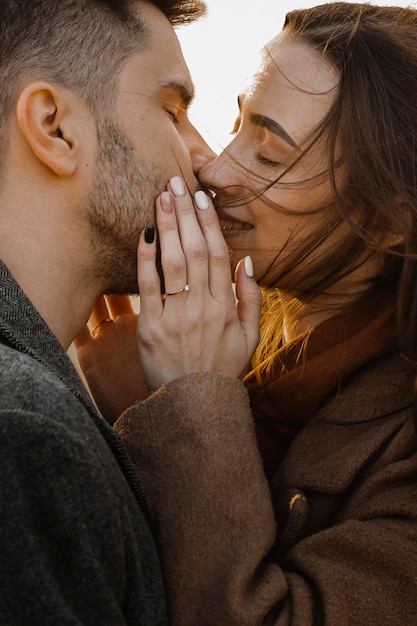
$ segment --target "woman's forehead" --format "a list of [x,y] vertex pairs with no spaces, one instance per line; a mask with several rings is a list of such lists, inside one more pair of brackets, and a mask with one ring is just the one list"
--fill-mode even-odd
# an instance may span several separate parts
[[323,54],[301,39],[283,32],[266,44],[262,51],[261,58],[258,69],[252,80],[251,88],[263,88],[272,84],[286,82],[295,88],[317,95],[327,93],[335,89],[339,79],[339,72],[335,67]]
[[335,98],[338,81],[338,74],[334,72],[332,66],[311,47],[302,41],[286,37],[274,39],[270,47],[266,46],[264,50],[264,57],[258,71],[250,84],[240,96],[241,110],[248,113],[247,119],[262,116],[283,127],[298,146],[303,146],[313,130],[326,116]]

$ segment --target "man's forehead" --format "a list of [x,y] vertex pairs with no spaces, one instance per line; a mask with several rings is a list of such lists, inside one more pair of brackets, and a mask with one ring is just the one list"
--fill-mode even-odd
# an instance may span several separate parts
[[145,49],[135,54],[138,72],[148,81],[149,85],[153,83],[157,90],[175,92],[184,104],[188,105],[194,97],[194,85],[184,58],[178,38],[172,26],[159,9],[151,5],[151,16],[147,15],[145,22],[148,28],[148,35]]

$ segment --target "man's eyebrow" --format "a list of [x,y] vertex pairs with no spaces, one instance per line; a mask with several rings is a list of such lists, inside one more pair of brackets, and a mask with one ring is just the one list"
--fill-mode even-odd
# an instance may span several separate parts
[[249,117],[250,121],[254,124],[261,127],[265,128],[274,134],[281,138],[292,147],[301,152],[301,149],[294,140],[280,124],[272,119],[262,115],[254,113],[251,113]]
[[185,84],[175,80],[162,82],[161,85],[162,89],[175,91],[179,95],[181,102],[185,109],[189,107],[194,98],[195,94],[193,86],[189,87]]

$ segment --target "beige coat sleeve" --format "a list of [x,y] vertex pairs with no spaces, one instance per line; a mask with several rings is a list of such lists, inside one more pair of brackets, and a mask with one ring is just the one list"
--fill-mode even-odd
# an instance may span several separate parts
[[171,624],[175,626],[238,626],[263,624],[269,610],[288,594],[287,584],[281,569],[268,561],[267,556],[276,539],[276,530],[269,490],[257,449],[247,391],[239,381],[216,375],[201,373],[178,379],[155,393],[147,400],[126,411],[114,426],[124,441],[149,500],[157,525],[157,537],[166,585]]
[[172,626],[311,626],[316,623],[328,626],[400,626],[416,623],[417,607],[417,452],[417,440],[408,398],[413,381],[402,370],[396,375],[392,358],[361,376],[325,406],[321,414],[301,431],[282,465],[279,479],[272,488],[277,515],[285,527],[275,527],[269,487],[265,479],[255,440],[253,422],[246,391],[241,382],[212,374],[194,374],[172,382],[143,403],[135,406],[120,417],[116,426],[127,446],[149,498],[157,524],[157,536],[166,584]]

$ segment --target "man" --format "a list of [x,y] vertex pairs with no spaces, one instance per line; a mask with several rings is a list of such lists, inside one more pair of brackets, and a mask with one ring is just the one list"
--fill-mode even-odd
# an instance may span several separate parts
[[153,626],[166,623],[166,609],[157,553],[153,541],[146,501],[118,437],[95,410],[65,352],[86,321],[97,299],[105,292],[124,293],[136,289],[136,249],[140,230],[153,222],[154,199],[171,177],[181,171],[191,189],[197,188],[189,155],[200,140],[186,118],[186,110],[192,96],[192,83],[172,26],[202,16],[205,7],[197,0],[3,0],[0,10],[0,69],[2,77],[0,104],[0,195],[0,474],[0,624],[6,626],[147,624]]

